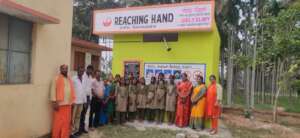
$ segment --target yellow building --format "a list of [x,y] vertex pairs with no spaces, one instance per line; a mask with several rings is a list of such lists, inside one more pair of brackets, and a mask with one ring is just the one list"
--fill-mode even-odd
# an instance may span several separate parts
[[132,75],[136,77],[145,77],[147,84],[152,76],[158,76],[159,72],[165,74],[166,79],[170,75],[176,75],[176,81],[180,81],[180,73],[186,73],[191,81],[195,84],[197,75],[201,75],[209,83],[209,75],[213,74],[218,77],[218,71],[220,48],[220,39],[215,20],[214,12],[215,6],[214,1],[202,1],[198,2],[192,2],[173,4],[169,4],[150,6],[123,8],[118,9],[98,10],[94,11],[94,22],[93,33],[97,35],[113,35],[114,41],[112,70],[113,74],[119,74],[126,77]]
[[0,0],[0,138],[36,137],[43,136],[50,133],[51,125],[52,112],[49,101],[49,91],[51,79],[57,74],[59,65],[64,64],[70,64],[71,58],[71,43],[72,21],[72,0],[44,0],[40,1],[34,0]]

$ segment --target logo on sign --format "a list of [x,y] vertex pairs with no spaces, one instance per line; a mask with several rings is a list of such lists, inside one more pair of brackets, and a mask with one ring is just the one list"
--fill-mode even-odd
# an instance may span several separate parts
[[110,18],[106,18],[108,19],[103,20],[102,24],[104,25],[102,26],[108,27],[112,25],[112,20]]

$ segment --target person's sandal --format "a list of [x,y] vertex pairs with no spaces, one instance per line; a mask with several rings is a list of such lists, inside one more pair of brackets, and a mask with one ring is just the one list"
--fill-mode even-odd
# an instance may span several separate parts
[[214,135],[218,133],[216,132],[218,131],[214,130],[210,132],[210,135]]
[[211,133],[213,130],[214,129],[211,129],[207,130],[207,132]]

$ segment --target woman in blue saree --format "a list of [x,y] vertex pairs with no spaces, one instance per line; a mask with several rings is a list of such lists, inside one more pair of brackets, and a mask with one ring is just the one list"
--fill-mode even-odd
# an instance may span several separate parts
[[108,123],[108,118],[107,111],[109,98],[112,87],[110,82],[106,80],[104,82],[104,94],[102,100],[101,98],[101,103],[100,118],[100,125],[104,125]]

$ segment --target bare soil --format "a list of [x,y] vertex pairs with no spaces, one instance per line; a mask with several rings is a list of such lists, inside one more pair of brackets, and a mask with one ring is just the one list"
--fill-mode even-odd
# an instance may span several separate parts
[[234,137],[239,138],[243,138],[247,137],[252,138],[300,138],[300,119],[298,118],[286,116],[282,117],[281,116],[278,118],[278,122],[277,124],[273,123],[271,123],[272,119],[272,116],[265,114],[254,114],[254,116],[252,119],[248,119],[243,116],[243,113],[236,111],[232,111],[234,112],[227,112],[222,115],[223,117],[224,122],[230,130],[233,136]]

